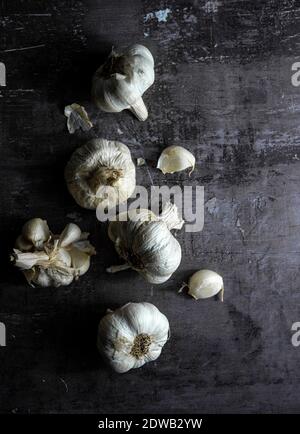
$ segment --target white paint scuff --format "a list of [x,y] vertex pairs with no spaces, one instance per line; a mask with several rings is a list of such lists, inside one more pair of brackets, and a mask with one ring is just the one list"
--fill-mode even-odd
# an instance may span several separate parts
[[207,13],[217,13],[219,8],[222,4],[222,3],[216,0],[210,0],[205,3],[205,5],[201,8]]
[[156,18],[158,22],[166,22],[168,18],[168,16],[171,12],[171,9],[167,8],[166,9],[162,9],[160,10],[147,13],[144,17],[144,22],[147,22],[152,19]]

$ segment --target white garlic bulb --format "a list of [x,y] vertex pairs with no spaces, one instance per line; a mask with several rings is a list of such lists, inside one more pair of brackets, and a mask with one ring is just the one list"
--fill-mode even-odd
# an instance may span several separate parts
[[114,221],[109,224],[109,229],[108,233],[110,238],[114,243],[116,250],[120,256],[125,260],[126,264],[119,266],[113,266],[107,269],[108,272],[116,272],[128,268],[132,268],[141,274],[145,279],[151,283],[156,284],[162,283],[168,280],[178,267],[181,261],[181,247],[179,243],[171,233],[171,229],[180,229],[184,222],[178,215],[177,206],[167,203],[161,215],[157,216],[149,210],[135,210],[129,211],[127,221]]
[[154,83],[154,61],[151,52],[145,47],[141,45],[133,45],[122,53],[118,53],[113,50],[107,61],[96,72],[93,79],[92,92],[92,96],[97,106],[104,111],[109,112],[120,112],[126,109],[130,110],[142,121],[146,120],[148,116],[148,112],[142,98],[143,93]]
[[191,276],[187,285],[188,287],[188,294],[197,300],[202,299],[209,298],[219,294],[220,300],[223,301],[224,287],[223,280],[221,276],[215,272],[210,270],[203,269],[203,270],[198,271]]
[[88,233],[82,233],[80,229],[76,224],[70,223],[67,225],[61,235],[53,235],[48,228],[47,222],[37,218],[28,221],[23,227],[22,234],[17,238],[11,259],[14,263],[24,274],[29,284],[45,287],[52,286],[56,287],[69,285],[72,281],[85,273],[89,269],[90,263],[90,256],[96,254],[93,246],[87,241]]
[[193,154],[182,146],[173,146],[168,147],[164,149],[160,156],[157,164],[157,168],[161,170],[164,174],[169,173],[171,174],[177,172],[182,171],[188,168],[191,168],[190,175],[192,173],[195,167],[195,158]]
[[135,174],[135,167],[131,157],[130,151],[126,145],[116,141],[110,141],[103,139],[92,139],[74,152],[65,169],[65,178],[69,191],[79,205],[88,209],[96,209],[98,206],[104,209],[114,207],[119,204],[126,201],[133,193],[136,185]]
[[113,312],[111,311],[102,318],[99,324],[97,342],[97,346],[99,351],[114,370],[119,373],[124,373],[132,369],[141,367],[146,363],[157,359],[160,355],[163,347],[167,341],[169,336],[169,322],[165,315],[160,312],[153,304],[144,302],[145,303],[129,303],[118,309]]

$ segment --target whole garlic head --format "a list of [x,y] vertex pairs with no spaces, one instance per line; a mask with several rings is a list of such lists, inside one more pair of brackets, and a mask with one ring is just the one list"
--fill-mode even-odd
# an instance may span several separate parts
[[46,221],[36,218],[28,221],[23,227],[22,234],[17,238],[11,258],[15,266],[22,271],[29,284],[45,287],[53,286],[56,287],[69,285],[75,279],[87,272],[90,265],[90,256],[95,254],[94,247],[87,241],[88,233],[82,233],[80,229],[76,224],[70,223],[67,225],[61,235],[53,235],[50,231]]
[[105,208],[115,207],[116,205],[126,201],[134,192],[136,184],[135,175],[135,167],[131,158],[131,154],[127,146],[122,143],[115,141],[110,141],[103,139],[92,139],[74,152],[65,169],[65,178],[69,191],[79,205],[88,209],[95,209],[99,206]]
[[209,298],[219,294],[221,301],[223,301],[224,287],[223,280],[221,276],[215,272],[210,270],[203,269],[203,270],[198,271],[191,276],[188,283],[188,294],[197,300],[202,299]]
[[151,283],[156,284],[162,283],[168,280],[178,267],[181,261],[181,247],[179,243],[171,233],[171,229],[180,229],[184,222],[179,218],[176,206],[167,203],[161,215],[157,216],[150,211],[146,209],[129,211],[128,216],[126,221],[114,221],[110,223],[108,233],[110,238],[114,243],[116,250],[121,258],[125,260],[126,266],[114,266],[107,269],[108,272],[112,272],[119,271],[126,268],[132,268],[141,274],[145,279]]
[[160,355],[163,347],[167,341],[169,336],[169,322],[165,315],[160,312],[152,303],[128,303],[122,307],[112,312],[107,313],[100,321],[98,330],[97,345],[99,351],[114,370],[119,373],[124,373],[132,369],[138,368],[142,366],[146,363],[157,359]]
[[107,61],[96,72],[93,79],[92,90],[92,96],[97,106],[105,112],[120,112],[126,109],[130,110],[142,121],[146,120],[148,116],[148,112],[142,98],[143,93],[154,83],[154,61],[151,53],[147,48],[142,45],[133,45],[122,53],[118,53],[113,50]]

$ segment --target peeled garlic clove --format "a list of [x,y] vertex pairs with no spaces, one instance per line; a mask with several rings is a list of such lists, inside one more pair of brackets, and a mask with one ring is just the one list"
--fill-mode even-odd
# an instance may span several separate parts
[[88,270],[90,266],[90,256],[82,251],[74,247],[74,248],[71,249],[69,253],[71,258],[72,268],[74,268],[78,274],[80,276],[86,273]]
[[34,218],[25,223],[22,230],[22,235],[25,240],[30,242],[37,248],[41,248],[45,242],[49,239],[50,235],[49,228],[46,221],[39,218]]
[[73,223],[68,223],[59,238],[59,243],[61,247],[64,247],[74,242],[79,240],[81,236],[81,231],[79,227],[75,224]]
[[188,294],[195,298],[196,300],[201,299],[209,298],[214,296],[220,294],[221,301],[223,301],[224,286],[222,277],[214,271],[204,269],[197,272],[192,275],[189,280],[188,285]]
[[92,124],[84,107],[79,105],[79,104],[74,103],[65,107],[64,113],[67,118],[67,125],[69,133],[72,134],[78,129],[80,128],[84,131],[87,131],[94,126]]
[[191,174],[194,169],[195,165],[195,157],[191,152],[184,148],[180,146],[169,146],[163,150],[160,156],[157,164],[157,168],[161,170],[164,174],[169,173],[171,174],[177,172],[182,171],[188,168],[193,168],[190,172]]

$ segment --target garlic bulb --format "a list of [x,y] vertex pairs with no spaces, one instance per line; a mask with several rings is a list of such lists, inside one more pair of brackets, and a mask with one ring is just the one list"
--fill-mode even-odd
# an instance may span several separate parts
[[148,112],[142,98],[143,93],[154,83],[154,61],[151,52],[145,47],[141,45],[133,45],[127,49],[124,53],[118,53],[113,50],[107,61],[96,72],[93,79],[92,92],[92,96],[97,106],[105,112],[120,112],[126,109],[130,110],[142,121],[146,120],[148,116]]
[[114,243],[116,250],[120,256],[125,260],[126,264],[119,266],[113,266],[107,269],[109,273],[131,268],[138,272],[148,281],[152,283],[157,284],[167,281],[178,267],[181,261],[181,246],[171,233],[171,229],[180,229],[184,222],[179,218],[176,206],[167,203],[161,215],[157,216],[149,210],[135,210],[129,211],[127,221],[115,221],[110,223],[108,233],[110,238]]
[[204,269],[197,272],[192,275],[189,280],[188,285],[188,294],[195,298],[196,300],[201,299],[209,298],[219,294],[220,300],[223,301],[224,287],[223,280],[220,275],[213,271]]
[[99,323],[97,345],[99,351],[114,370],[119,373],[124,373],[132,369],[139,368],[148,362],[156,360],[160,355],[163,347],[167,341],[169,336],[169,322],[165,315],[160,312],[153,304],[144,302],[145,303],[128,303],[122,307],[113,312],[111,311],[104,316]]
[[103,139],[93,139],[75,151],[68,163],[65,170],[65,177],[68,188],[71,194],[79,205],[88,209],[96,209],[98,206],[104,209],[109,208],[126,201],[132,194],[135,188],[136,183],[135,178],[135,167],[129,150],[127,146],[117,141],[110,141]]
[[24,274],[29,284],[45,287],[52,286],[56,287],[68,285],[75,279],[84,274],[89,269],[90,263],[90,256],[96,253],[94,249],[87,239],[88,233],[82,233],[80,229],[76,224],[70,223],[67,225],[61,235],[53,235],[50,231],[46,221],[36,218],[28,221],[23,227],[22,234],[17,238],[11,259],[14,263]]
[[192,169],[189,174],[193,172],[195,165],[195,158],[193,154],[189,151],[183,147],[179,146],[169,146],[163,150],[160,156],[157,164],[157,168],[161,170],[164,174],[168,173],[173,174],[171,173],[182,171],[188,168]]

